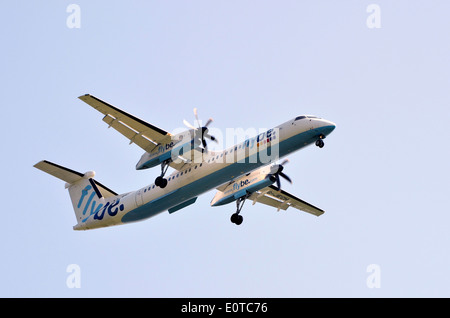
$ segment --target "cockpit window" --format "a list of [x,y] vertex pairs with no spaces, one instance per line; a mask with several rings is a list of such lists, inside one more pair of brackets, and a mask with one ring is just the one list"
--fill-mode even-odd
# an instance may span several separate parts
[[295,118],[295,121],[307,118],[318,118],[320,117],[309,115],[307,116],[299,116]]

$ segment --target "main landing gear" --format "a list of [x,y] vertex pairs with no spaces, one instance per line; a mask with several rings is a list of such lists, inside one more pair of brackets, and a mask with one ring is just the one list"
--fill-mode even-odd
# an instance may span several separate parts
[[315,143],[315,144],[317,147],[322,148],[324,147],[324,143],[323,139],[325,138],[325,135],[321,134],[319,137],[319,138]]
[[169,166],[170,160],[170,159],[162,162],[161,167],[161,175],[156,178],[155,181],[155,185],[161,188],[165,188],[167,186],[168,182],[168,180],[164,178],[165,173],[166,173]]
[[237,199],[236,202],[236,212],[233,214],[232,214],[230,219],[232,223],[238,225],[242,224],[243,220],[243,216],[239,214],[240,212],[241,211],[246,199],[251,195],[248,194],[243,197]]

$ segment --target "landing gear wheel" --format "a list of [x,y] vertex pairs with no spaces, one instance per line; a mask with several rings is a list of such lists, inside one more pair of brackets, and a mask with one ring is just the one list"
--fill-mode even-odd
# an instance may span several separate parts
[[165,188],[166,187],[168,182],[167,179],[164,178],[160,176],[155,179],[155,185],[161,188]]
[[164,160],[161,164],[161,175],[155,179],[155,186],[160,187],[161,189],[166,187],[168,182],[167,179],[164,179],[164,175],[166,174],[168,167],[169,169],[169,164],[171,161],[171,159],[166,159],[168,160]]
[[239,214],[246,200],[251,194],[249,193],[248,192],[245,196],[241,197],[236,200],[236,212],[233,214],[232,214],[230,219],[232,223],[238,225],[242,224],[243,220],[243,219],[242,215]]
[[315,143],[315,145],[319,147],[319,148],[323,148],[324,146],[324,141],[322,139],[318,139]]
[[169,164],[171,161],[171,159],[169,159],[162,162],[161,167],[161,175],[155,179],[155,185],[161,188],[165,188],[167,186],[168,180],[164,178],[164,176],[169,166]]
[[232,223],[237,224],[235,225],[239,225],[242,224],[243,220],[243,219],[242,215],[240,215],[236,213],[235,213],[233,214],[232,214],[230,219]]

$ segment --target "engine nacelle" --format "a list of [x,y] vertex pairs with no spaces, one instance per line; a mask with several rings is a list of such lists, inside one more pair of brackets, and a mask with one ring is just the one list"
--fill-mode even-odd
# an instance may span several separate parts
[[145,152],[141,157],[139,161],[136,165],[136,170],[141,170],[151,168],[159,165],[163,162],[169,159],[175,159],[180,156],[186,153],[199,146],[202,142],[198,138],[194,138],[194,134],[192,130],[189,130],[182,133],[173,136],[165,142],[162,143],[157,146],[150,152]]
[[275,176],[271,174],[271,167],[263,167],[256,170],[247,175],[241,177],[235,180],[231,183],[226,186],[222,191],[218,191],[211,202],[211,206],[218,206],[230,203],[248,194],[255,192],[264,188],[274,183],[276,180]]

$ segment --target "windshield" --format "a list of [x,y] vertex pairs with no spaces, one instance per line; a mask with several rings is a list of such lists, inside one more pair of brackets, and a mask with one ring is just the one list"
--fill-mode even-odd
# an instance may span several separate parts
[[310,115],[306,116],[302,115],[303,116],[299,116],[295,118],[295,121],[307,118],[318,118],[320,117]]

